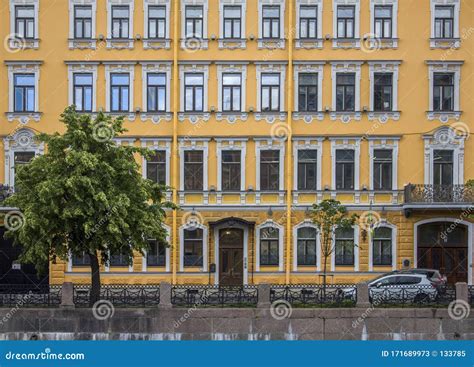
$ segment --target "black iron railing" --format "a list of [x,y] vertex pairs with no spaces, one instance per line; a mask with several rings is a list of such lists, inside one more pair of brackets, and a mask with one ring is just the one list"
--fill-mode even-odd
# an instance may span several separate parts
[[464,204],[462,203],[470,204],[474,203],[474,187],[470,185],[429,185],[409,184],[405,186],[404,192],[405,204],[419,204],[442,203],[457,203]]
[[436,288],[430,285],[416,285],[404,286],[395,285],[378,288],[374,287],[369,287],[369,299],[373,306],[378,307],[394,306],[397,307],[439,307],[448,306],[451,302],[456,300],[456,291],[454,286],[450,285],[439,287]]
[[180,285],[172,287],[172,296],[171,301],[173,305],[178,306],[197,307],[216,306],[253,307],[257,305],[258,297],[258,291],[257,286],[223,286],[201,285]]
[[[149,285],[102,285],[100,292],[100,300],[107,300],[117,307],[156,307],[159,305],[160,297],[160,292],[159,285],[151,284]],[[74,285],[74,302],[76,307],[89,307],[90,289],[90,285]]]
[[58,307],[61,302],[61,286],[45,285],[38,286],[34,285],[0,285],[0,307],[47,307]]
[[468,288],[468,297],[470,305],[474,306],[474,285],[469,285]]
[[270,292],[270,300],[272,303],[279,300],[284,300],[294,306],[305,306],[338,307],[351,307],[355,306],[357,299],[357,287],[353,284],[346,284],[326,285],[325,287],[322,285],[311,285],[304,284],[300,285],[272,285]]

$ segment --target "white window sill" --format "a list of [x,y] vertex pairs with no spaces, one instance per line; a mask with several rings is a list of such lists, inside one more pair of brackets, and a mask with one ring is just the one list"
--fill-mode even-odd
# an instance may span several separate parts
[[298,49],[322,49],[324,40],[320,38],[317,38],[313,39],[296,39],[295,42],[295,48]]
[[303,112],[295,111],[297,112],[293,112],[292,116],[293,120],[301,120],[308,124],[311,123],[316,120],[321,121],[324,119],[324,113],[325,112],[321,111]]
[[397,49],[398,47],[398,38],[369,38],[371,39],[364,40],[364,45],[368,46],[369,50],[374,51],[381,49]]
[[431,121],[435,120],[439,120],[440,122],[445,123],[449,121],[450,120],[454,120],[458,121],[459,120],[462,113],[462,111],[427,111],[426,114],[427,118]]
[[160,39],[147,38],[143,39],[143,48],[147,50],[149,49],[153,50],[162,49],[170,49],[171,47],[171,40],[169,39]]
[[149,112],[145,111],[140,114],[140,118],[142,122],[150,121],[154,124],[158,124],[163,121],[167,121],[168,122],[172,120],[173,113],[169,112]]
[[360,47],[360,38],[333,38],[333,48],[338,49],[346,49],[355,48],[359,49]]
[[8,39],[8,47],[7,51],[14,52],[27,49],[38,49],[39,47],[40,40],[38,39],[27,39],[19,37],[13,36]]
[[97,45],[97,40],[95,39],[69,39],[68,41],[69,45],[69,49],[96,49]]
[[218,41],[218,45],[219,49],[245,49],[246,47],[246,40],[245,38],[239,39],[232,39],[220,38]]
[[21,122],[19,123],[25,124],[31,121],[39,122],[41,118],[42,114],[42,112],[6,112],[6,117],[9,122],[16,121]]
[[362,112],[360,111],[334,111],[330,112],[330,118],[332,121],[339,120],[344,123],[348,123],[352,121],[353,120],[360,121]]
[[201,50],[207,50],[209,41],[207,38],[202,38],[192,37],[190,38],[184,38],[180,40],[181,48],[182,50],[186,50],[189,52],[195,52]]
[[448,39],[442,38],[431,38],[430,41],[430,48],[435,49],[447,49],[456,48],[454,49],[460,48],[461,40],[462,39],[456,38],[446,38]]
[[178,120],[181,122],[185,122],[183,121],[188,120],[190,123],[195,124],[199,122],[200,121],[209,121],[210,117],[210,112],[179,112],[178,115]]
[[381,122],[382,123],[384,123],[390,120],[398,121],[400,117],[400,111],[369,111],[368,114],[368,120],[370,121],[377,120]]
[[216,113],[216,120],[219,121],[225,121],[231,124],[232,124],[240,120],[241,121],[246,121],[248,118],[248,113],[246,112],[222,112],[222,111]]
[[135,40],[133,39],[120,39],[108,38],[106,41],[107,46],[106,44],[107,49],[133,49]]
[[262,38],[258,39],[258,48],[261,49],[284,49],[285,47],[285,39],[279,38],[281,39],[271,39]]
[[285,112],[266,112],[258,111],[260,112],[255,112],[254,117],[255,115],[255,120],[258,121],[264,120],[269,123],[273,123],[278,120],[283,122],[286,121],[287,117],[287,113]]

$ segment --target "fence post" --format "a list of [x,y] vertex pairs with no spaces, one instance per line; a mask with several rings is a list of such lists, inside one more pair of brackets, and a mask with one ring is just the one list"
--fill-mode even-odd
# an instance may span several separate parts
[[170,283],[168,282],[160,282],[160,295],[159,308],[162,309],[167,309],[172,308],[171,297],[172,287]]
[[258,284],[258,296],[257,307],[260,308],[269,308],[270,306],[270,285],[268,284]]
[[363,282],[362,283],[358,283],[356,286],[356,292],[357,300],[356,307],[364,308],[368,308],[370,307],[369,294],[368,284]]
[[463,301],[467,303],[469,303],[468,285],[467,284],[466,282],[458,282],[455,284],[456,292],[456,301]]
[[75,308],[74,299],[74,286],[72,282],[65,282],[62,284],[61,293],[61,302],[60,307],[63,308]]

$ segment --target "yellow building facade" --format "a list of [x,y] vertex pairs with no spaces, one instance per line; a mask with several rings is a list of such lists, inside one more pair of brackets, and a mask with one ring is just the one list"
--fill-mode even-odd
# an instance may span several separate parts
[[[14,188],[14,167],[47,150],[33,141],[35,133],[65,130],[58,118],[66,106],[75,104],[77,109],[92,114],[102,111],[125,118],[128,131],[117,143],[148,147],[157,151],[155,158],[142,164],[143,176],[170,185],[169,198],[181,207],[167,216],[170,248],[153,248],[147,256],[136,255],[133,265],[123,264],[119,255],[102,268],[104,283],[155,283],[159,282],[212,284],[319,283],[323,266],[319,238],[310,218],[310,206],[325,199],[337,199],[361,217],[352,230],[336,231],[334,241],[335,251],[327,261],[331,282],[354,282],[370,279],[384,272],[409,267],[438,268],[452,281],[473,282],[473,187],[465,184],[474,177],[474,144],[472,138],[474,21],[471,0],[7,0],[0,4],[0,33],[2,40],[0,79],[0,132],[2,138],[0,181]],[[83,258],[73,258],[50,266],[50,283],[89,282],[89,268]],[[369,224],[375,219],[375,231]]]

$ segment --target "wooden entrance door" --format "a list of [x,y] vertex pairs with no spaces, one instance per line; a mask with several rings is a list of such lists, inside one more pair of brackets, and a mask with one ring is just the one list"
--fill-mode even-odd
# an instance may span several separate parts
[[243,285],[243,230],[241,229],[229,228],[231,229],[221,229],[219,232],[219,285]]

